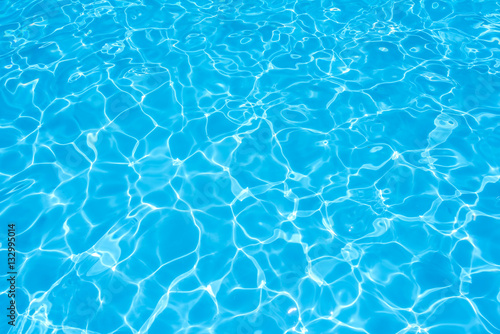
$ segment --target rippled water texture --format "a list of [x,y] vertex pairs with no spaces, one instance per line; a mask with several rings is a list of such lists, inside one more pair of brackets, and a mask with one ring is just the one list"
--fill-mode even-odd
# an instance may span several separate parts
[[[2,224],[16,222],[18,246],[18,322],[15,328],[7,325],[6,311],[1,312],[0,333],[231,334],[328,333],[403,333],[466,334],[500,333],[500,6],[497,1],[286,1],[156,1],[4,0],[0,5],[0,210]],[[1,227],[3,296],[0,309],[6,309],[6,228]]]

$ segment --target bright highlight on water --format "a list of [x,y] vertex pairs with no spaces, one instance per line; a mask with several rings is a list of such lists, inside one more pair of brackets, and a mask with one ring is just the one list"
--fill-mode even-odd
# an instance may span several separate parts
[[419,1],[219,0],[215,1],[115,0],[4,0],[0,5],[0,215],[1,333],[44,334],[363,334],[469,334],[500,333],[500,4],[496,1]]

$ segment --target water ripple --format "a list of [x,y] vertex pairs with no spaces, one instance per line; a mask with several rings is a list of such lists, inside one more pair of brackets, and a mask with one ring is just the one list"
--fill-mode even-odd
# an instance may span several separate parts
[[418,2],[308,1],[275,0],[243,2],[232,0],[167,3],[163,1],[39,1],[24,0],[0,3],[0,104],[0,213],[2,220],[18,224],[18,321],[15,329],[2,322],[5,333],[258,333],[500,333],[500,247],[500,209],[499,6],[495,1],[469,2],[424,1]]

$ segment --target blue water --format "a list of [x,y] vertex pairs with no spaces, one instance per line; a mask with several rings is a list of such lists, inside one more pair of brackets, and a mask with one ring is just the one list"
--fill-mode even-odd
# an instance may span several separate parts
[[[403,333],[464,334],[500,333],[500,4],[496,1],[292,1],[282,0],[156,1],[6,0],[0,3],[0,160],[1,276],[0,333],[61,334],[164,334]],[[7,223],[17,224],[17,326],[7,324]]]

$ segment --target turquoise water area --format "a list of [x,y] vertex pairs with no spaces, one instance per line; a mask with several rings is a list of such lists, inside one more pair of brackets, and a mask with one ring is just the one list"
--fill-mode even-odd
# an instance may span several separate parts
[[[465,334],[500,333],[500,4],[496,1],[247,0],[190,1],[138,0],[76,0],[4,1],[0,3],[0,216],[1,270],[0,333],[65,334],[281,334],[285,333],[384,334],[406,333]],[[16,223],[17,279],[17,326],[7,325],[7,223]]]

